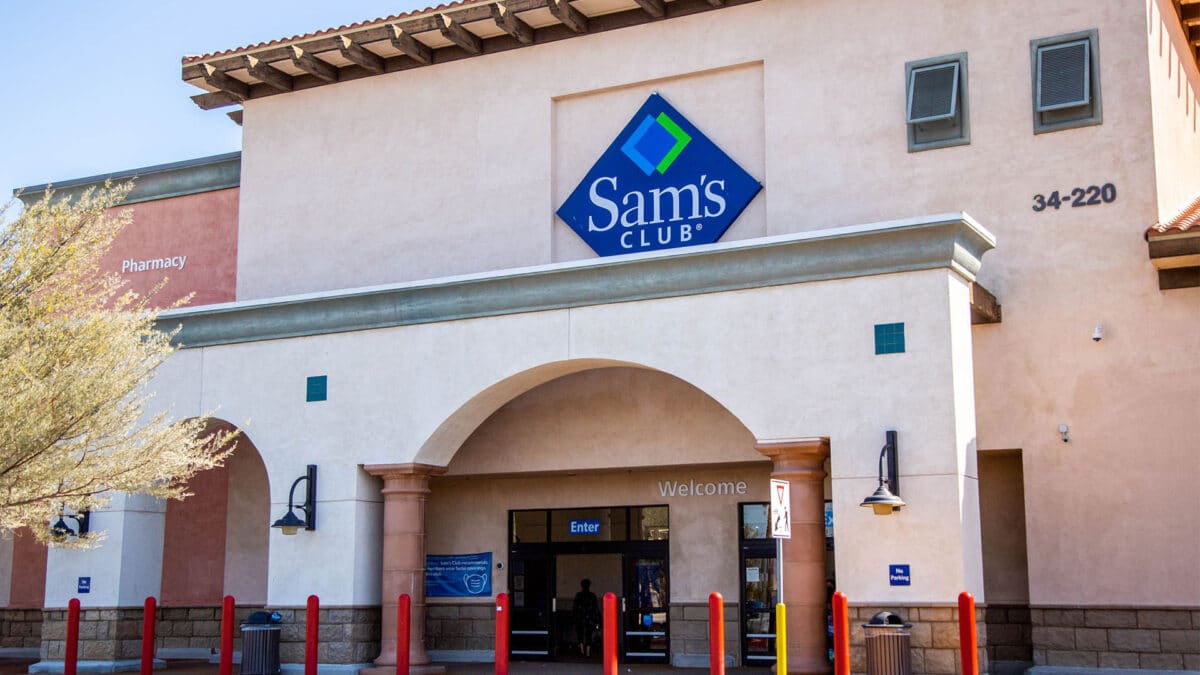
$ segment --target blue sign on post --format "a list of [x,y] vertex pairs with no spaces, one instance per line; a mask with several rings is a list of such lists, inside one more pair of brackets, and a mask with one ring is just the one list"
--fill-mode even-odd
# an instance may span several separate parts
[[90,593],[91,581],[91,577],[78,577],[77,590],[78,593],[83,594]]
[[426,579],[425,584],[427,597],[490,597],[492,592],[492,553],[453,555],[426,555]]
[[601,256],[683,247],[716,242],[762,189],[761,185],[657,93],[650,96],[559,209],[556,214]]
[[911,580],[910,565],[906,564],[891,564],[889,567],[889,582],[891,586],[911,586]]

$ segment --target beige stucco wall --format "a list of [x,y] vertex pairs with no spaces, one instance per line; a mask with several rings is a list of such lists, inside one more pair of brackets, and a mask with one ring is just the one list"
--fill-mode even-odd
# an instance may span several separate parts
[[223,588],[225,594],[234,596],[241,604],[254,605],[264,604],[267,598],[268,552],[268,534],[264,526],[275,520],[269,512],[269,497],[266,471],[261,458],[248,439],[242,438],[235,453],[225,462],[228,469],[228,498],[226,514]]
[[1150,93],[1153,112],[1156,183],[1158,190],[1159,218],[1165,220],[1177,213],[1200,194],[1200,78],[1200,74],[1195,67],[1194,47],[1189,44],[1178,19],[1178,15],[1170,0],[1147,0],[1148,58]]
[[1027,604],[1029,600],[1029,587],[1026,536],[1024,489],[1021,452],[1013,451],[990,451],[979,454],[982,550],[985,561],[984,570],[984,583],[989,603],[998,604]]

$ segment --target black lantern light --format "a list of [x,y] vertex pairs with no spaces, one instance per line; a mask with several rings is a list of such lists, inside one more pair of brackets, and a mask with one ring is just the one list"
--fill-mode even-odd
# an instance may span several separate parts
[[[316,512],[316,483],[317,469],[316,465],[307,465],[306,474],[299,477],[294,481],[289,491],[288,510],[285,515],[273,523],[272,527],[279,528],[284,535],[294,535],[302,528],[309,531],[315,530]],[[295,505],[294,494],[297,487],[302,481],[306,482],[305,500],[303,504]],[[305,513],[303,520],[294,513],[297,508]]]
[[[85,510],[77,514],[70,514],[66,513],[65,507],[60,508],[60,514],[58,519],[50,528],[52,539],[60,542],[71,536],[81,536],[89,532],[90,512]],[[67,519],[75,521],[75,528],[70,527],[66,522]]]
[[[865,507],[871,507],[876,515],[888,515],[904,506],[905,502],[899,497],[898,482],[899,484],[897,434],[896,430],[887,430],[885,434],[885,444],[881,450],[879,461],[879,487],[872,495],[863,500],[860,506]],[[887,466],[887,473],[885,479],[884,467],[885,459]]]

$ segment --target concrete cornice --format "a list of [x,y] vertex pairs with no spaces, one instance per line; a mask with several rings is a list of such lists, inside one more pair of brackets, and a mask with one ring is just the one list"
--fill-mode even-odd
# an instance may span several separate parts
[[187,348],[325,334],[755,288],[947,267],[971,281],[980,267],[982,255],[996,245],[994,236],[964,213],[953,213],[641,254],[587,260],[408,283],[170,310],[159,315],[159,326],[166,330],[181,327],[174,341]]
[[237,187],[240,183],[240,152],[224,154],[76,179],[50,184],[35,185],[14,190],[14,194],[27,204],[41,199],[47,189],[53,189],[57,198],[74,197],[91,187],[100,186],[110,180],[117,184],[129,179],[135,179],[134,187],[122,204],[130,204]]

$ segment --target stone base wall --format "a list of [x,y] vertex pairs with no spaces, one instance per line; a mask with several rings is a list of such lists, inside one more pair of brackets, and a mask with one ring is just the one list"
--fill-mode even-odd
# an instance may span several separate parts
[[[137,608],[83,609],[80,613],[78,656],[80,660],[114,661],[140,658],[143,609]],[[42,641],[40,647],[41,660],[61,660],[65,659],[66,637],[66,620],[67,612],[64,608],[42,611]]]
[[987,648],[989,662],[1016,662],[1033,663],[1032,630],[1030,618],[1030,608],[1026,605],[1000,605],[988,604],[984,614],[986,620],[988,641]]
[[41,644],[43,613],[41,609],[0,609],[0,648],[39,648]]
[[[381,615],[379,607],[330,607],[320,609],[318,661],[325,664],[351,664],[371,662],[380,653]],[[81,612],[79,654],[81,660],[111,661],[140,658],[143,618],[143,609],[139,608],[86,609]],[[221,608],[217,606],[159,608],[155,631],[156,649],[205,650],[211,655],[219,654],[221,622]],[[284,608],[276,610],[281,614],[280,658],[282,663],[304,663],[306,609]],[[62,660],[65,656],[66,610],[43,610],[36,612],[41,619],[39,642],[42,660]],[[235,611],[234,652],[241,650],[240,624],[253,612],[260,611],[262,607],[237,607]]]
[[1030,612],[1033,660],[1036,665],[1105,668],[1131,668],[1173,670],[1200,670],[1200,609],[1109,608],[1033,607]]
[[[364,607],[322,607],[319,611],[319,623],[317,661],[322,664],[359,664],[371,662],[380,655],[381,643],[381,608],[377,606]],[[275,610],[282,615],[282,627],[280,654],[281,663],[303,663],[305,651],[306,608],[284,608]]]
[[496,612],[492,603],[487,604],[429,604],[426,608],[426,649],[433,651],[494,651]]
[[[155,635],[156,649],[181,650],[207,650],[210,655],[219,654],[221,621],[221,606],[160,607],[157,612]],[[262,610],[262,606],[235,607],[234,652],[240,651],[241,647],[240,630],[236,629],[252,612]]]
[[[890,606],[849,606],[851,669],[854,673],[866,673],[866,655],[863,625],[879,612],[887,611],[894,612],[911,624],[911,662],[913,675],[954,675],[962,672],[961,656],[959,642],[958,607],[954,605]],[[984,608],[976,607],[979,672],[988,672],[987,650],[988,634]]]
[[[671,662],[678,666],[694,666],[708,663],[709,645],[708,633],[709,628],[707,603],[672,603],[669,608]],[[741,664],[740,643],[739,610],[736,603],[726,603],[723,611],[726,661],[736,664]]]

